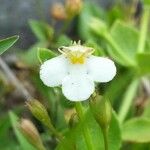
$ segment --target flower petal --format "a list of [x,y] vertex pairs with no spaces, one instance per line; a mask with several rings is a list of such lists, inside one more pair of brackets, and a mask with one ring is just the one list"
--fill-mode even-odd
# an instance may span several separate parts
[[56,86],[61,85],[62,81],[67,74],[68,70],[68,68],[67,59],[62,55],[60,55],[60,56],[53,58],[45,62],[41,65],[40,72],[40,77],[44,84],[48,86],[52,87]]
[[69,73],[75,75],[80,75],[87,74],[87,65],[85,64],[69,64]]
[[116,74],[116,67],[113,61],[107,58],[103,57],[90,56],[90,57],[87,61],[88,71],[89,75],[93,78],[94,81],[99,82],[108,82],[112,80]]
[[66,98],[72,101],[82,101],[87,100],[94,91],[94,82],[90,79],[88,75],[84,74],[86,75],[75,75],[71,74],[66,77],[65,78],[62,83],[62,91]]

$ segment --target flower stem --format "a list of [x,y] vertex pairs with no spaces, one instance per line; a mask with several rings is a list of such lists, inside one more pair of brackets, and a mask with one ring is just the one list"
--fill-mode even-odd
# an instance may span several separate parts
[[56,130],[54,126],[50,125],[48,126],[47,126],[49,130],[49,132],[52,132],[56,138],[60,141],[64,140],[63,139],[63,136]]
[[105,150],[108,150],[108,127],[103,127],[102,129],[104,140],[104,142]]
[[149,12],[150,14],[149,8],[144,8],[143,16],[142,17],[141,22],[140,33],[138,45],[137,50],[138,53],[140,53],[144,52],[146,37],[148,28],[149,18]]
[[[88,150],[94,150],[92,143],[92,142],[89,131],[86,125],[85,123],[82,129],[83,129],[83,135],[85,139],[86,145],[87,143]],[[76,102],[75,106],[76,110],[77,113],[80,120],[82,121],[83,117],[84,117],[84,113],[81,102]]]
[[137,90],[139,81],[138,80],[138,79],[134,80],[133,80],[129,86],[124,96],[123,101],[120,108],[118,115],[118,117],[121,124],[125,119],[127,115],[128,112],[133,100]]

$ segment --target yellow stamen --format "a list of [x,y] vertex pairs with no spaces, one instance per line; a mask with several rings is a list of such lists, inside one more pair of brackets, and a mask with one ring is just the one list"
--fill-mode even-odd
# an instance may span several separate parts
[[64,56],[65,54],[65,58],[66,56],[72,64],[84,64],[87,57],[89,57],[94,51],[94,49],[89,47],[82,46],[79,40],[77,44],[74,40],[74,42],[72,42],[71,46],[67,47],[63,46],[58,49]]
[[78,57],[73,55],[69,57],[70,60],[72,64],[84,64],[85,60],[85,56],[83,55],[82,55]]

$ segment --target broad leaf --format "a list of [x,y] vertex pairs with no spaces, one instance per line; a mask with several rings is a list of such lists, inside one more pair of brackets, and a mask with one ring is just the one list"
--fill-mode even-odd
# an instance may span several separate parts
[[135,118],[133,119],[132,119],[124,123],[122,129],[122,137],[124,141],[137,142],[141,143],[150,142],[150,120],[146,118]]
[[[133,78],[134,76],[132,72],[130,71],[128,71],[124,72],[126,71],[123,72],[117,76],[114,80],[111,81],[111,83],[109,83],[107,89],[106,87],[105,93],[106,97],[111,98],[111,100],[110,98],[111,102],[113,105],[117,103],[118,105],[118,99],[120,104],[120,99],[122,95],[126,89],[129,84],[129,83]],[[120,86],[121,85],[123,86]]]
[[56,43],[57,47],[63,46],[67,46],[70,45],[71,41],[71,39],[66,35],[62,35],[64,34],[60,35],[57,39]]
[[45,62],[45,61],[54,57],[56,57],[56,54],[52,51],[48,49],[44,48],[38,48],[38,52],[37,55],[40,62],[41,63]]
[[150,0],[142,0],[146,6],[150,7]]
[[0,139],[5,139],[7,136],[7,132],[8,132],[11,125],[8,114],[7,114],[5,115],[3,116],[5,117],[0,116],[1,117],[0,128]]
[[142,116],[146,118],[146,117],[149,118],[150,118],[150,98],[148,98],[147,100],[146,98],[146,103],[143,111]]
[[98,6],[97,5],[93,5],[93,3],[84,3],[84,6],[81,12],[79,17],[78,28],[79,34],[82,39],[87,39],[87,40],[92,38],[92,35],[90,31],[89,20],[91,20],[91,18],[96,17],[100,18],[98,17],[104,18],[104,13],[102,9]]
[[139,34],[138,33],[134,28],[122,22],[118,21],[116,21],[112,27],[111,30],[111,36],[118,48],[118,51],[116,51],[116,49],[112,47],[109,51],[110,55],[120,63],[124,65],[128,64],[128,62],[121,60],[121,58],[119,54],[120,53],[125,57],[130,60],[133,65],[135,62],[136,54],[138,39]]
[[30,19],[29,24],[33,32],[39,41],[47,40],[51,40],[53,37],[54,32],[53,28],[49,25],[47,23],[33,20],[31,20]]
[[[102,149],[104,149],[104,143],[102,131],[101,129],[93,117],[90,111],[88,110],[85,115],[85,119],[81,122],[78,124],[76,128],[72,129],[71,130],[67,135],[63,142],[58,145],[57,150],[66,150],[68,147],[69,145],[72,149],[81,150],[88,150],[86,144],[86,143],[83,136],[83,127],[86,126],[88,127],[92,142],[92,144],[95,150]],[[109,140],[109,150],[117,150],[119,149],[121,145],[121,141],[120,128],[118,122],[118,121],[115,114],[113,112],[113,115],[110,126],[109,131],[109,136],[108,134]]]
[[34,45],[29,49],[27,51],[20,54],[19,55],[20,60],[26,65],[29,67],[35,67],[39,65],[39,61],[37,56],[38,48],[41,47],[47,47],[47,42],[43,41],[44,42],[39,42]]
[[98,56],[105,56],[106,55],[102,47],[100,45],[99,46],[97,42],[91,39],[87,40],[87,42],[85,44],[86,46],[91,47],[95,50],[94,51],[93,55]]
[[150,53],[139,53],[141,54],[137,54],[137,61],[140,73],[142,75],[150,74]]
[[9,48],[18,40],[19,36],[14,36],[1,40],[0,41],[0,55],[3,53]]
[[116,21],[112,27],[111,32],[111,34],[116,43],[117,43],[125,55],[127,55],[129,58],[134,59],[135,59],[136,52],[138,40],[138,32],[132,27],[122,22],[118,21]]

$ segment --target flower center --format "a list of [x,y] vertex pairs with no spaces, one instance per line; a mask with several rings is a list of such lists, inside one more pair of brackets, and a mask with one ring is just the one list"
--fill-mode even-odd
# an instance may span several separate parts
[[76,52],[72,52],[68,53],[67,57],[68,57],[72,64],[84,64],[87,56],[86,57],[85,53],[82,53],[78,51]]
[[68,47],[63,46],[58,49],[59,51],[67,57],[72,64],[84,64],[86,60],[87,57],[91,55],[94,51],[93,48],[88,47],[80,45],[80,43],[78,43],[74,42],[73,45],[72,45]]

